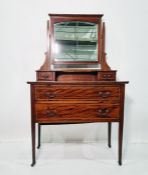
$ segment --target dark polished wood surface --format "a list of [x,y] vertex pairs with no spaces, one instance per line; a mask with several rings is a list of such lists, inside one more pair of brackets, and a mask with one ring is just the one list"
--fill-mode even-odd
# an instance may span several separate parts
[[[39,123],[40,125],[45,124],[69,124],[101,122],[108,122],[108,146],[111,147],[111,122],[119,122],[119,152],[118,157],[119,155],[118,161],[120,166],[122,163],[122,148],[123,126],[123,122],[124,114],[123,116],[124,108],[124,92],[125,84],[129,82],[125,81],[126,82],[111,81],[62,81],[38,81],[36,82],[27,82],[31,85],[32,117],[32,152],[33,150],[32,156],[34,164],[36,159],[35,158],[35,123]],[[40,146],[40,133],[41,125],[38,128],[39,135],[38,133],[38,149]]]
[[[41,145],[41,125],[49,125],[72,124],[79,124],[101,122],[108,122],[108,147],[111,148],[111,130],[112,122],[116,122],[119,124],[118,135],[118,162],[120,166],[122,163],[122,150],[123,134],[124,112],[125,85],[129,81],[116,81],[116,70],[112,70],[107,63],[106,59],[105,46],[105,24],[102,24],[101,17],[104,15],[85,15],[81,14],[77,15],[71,14],[65,14],[61,15],[57,14],[50,14],[51,20],[51,26],[48,20],[47,27],[47,37],[51,46],[47,50],[45,54],[45,61],[39,70],[36,71],[36,77],[37,81],[31,82],[26,82],[30,84],[31,104],[31,123],[32,145],[32,162],[31,166],[34,166],[36,162],[36,156],[35,152],[36,144],[36,122],[38,125],[38,149]],[[97,22],[100,26],[98,43],[99,47],[98,63],[102,67],[99,69],[63,69],[55,70],[51,69],[52,59],[52,54],[51,50],[52,44],[52,37],[53,24],[56,22],[71,20],[74,19],[85,21]]]

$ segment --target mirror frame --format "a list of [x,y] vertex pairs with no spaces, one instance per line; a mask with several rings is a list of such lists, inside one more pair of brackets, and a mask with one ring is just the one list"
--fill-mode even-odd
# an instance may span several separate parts
[[[102,14],[96,15],[90,15],[72,14],[49,14],[50,18],[50,24],[48,28],[48,29],[50,32],[49,37],[50,35],[49,46],[49,54],[51,61],[51,63],[55,65],[58,64],[100,64],[101,58],[101,26],[102,22],[101,17],[103,16]],[[67,21],[72,21],[89,22],[94,23],[98,25],[98,60],[96,61],[56,61],[54,60],[55,54],[54,56],[53,48],[55,43],[54,38],[54,24],[56,23],[65,22],[69,22]]]

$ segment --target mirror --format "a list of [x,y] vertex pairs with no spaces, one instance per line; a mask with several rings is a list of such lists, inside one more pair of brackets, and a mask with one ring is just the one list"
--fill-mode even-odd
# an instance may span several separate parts
[[54,42],[53,49],[54,61],[61,62],[94,62],[98,61],[98,24],[90,22],[76,21],[68,21],[64,22],[54,23]]

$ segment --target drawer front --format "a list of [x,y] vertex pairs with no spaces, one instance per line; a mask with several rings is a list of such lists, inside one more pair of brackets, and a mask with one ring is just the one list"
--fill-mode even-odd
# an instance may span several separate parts
[[35,100],[59,100],[63,99],[66,100],[75,99],[79,100],[83,99],[92,100],[99,100],[103,102],[103,101],[110,100],[110,102],[114,103],[118,103],[120,99],[120,88],[115,86],[109,86],[111,87],[105,86],[83,86],[53,86],[55,85],[47,87],[48,86],[36,86],[35,89]]
[[40,81],[53,81],[55,79],[54,72],[50,72],[46,71],[48,72],[44,71],[38,71],[37,74],[37,80]]
[[48,104],[38,103],[35,104],[35,120],[39,122],[39,121],[46,122],[62,122],[85,121],[96,121],[110,119],[119,119],[119,106],[117,105],[106,105],[88,104],[78,104],[74,103],[68,104],[69,103],[62,104],[62,101],[61,104],[53,103]]
[[98,80],[103,81],[115,81],[116,79],[116,72],[114,71],[102,71],[98,73]]

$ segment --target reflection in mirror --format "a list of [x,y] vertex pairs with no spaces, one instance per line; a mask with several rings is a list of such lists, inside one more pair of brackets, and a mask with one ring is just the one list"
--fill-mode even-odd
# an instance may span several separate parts
[[86,22],[74,21],[71,21],[67,22],[62,22],[54,24],[54,50],[53,48],[54,54],[54,61],[68,61],[66,62],[75,61],[97,61],[98,59],[98,25],[94,23]]

